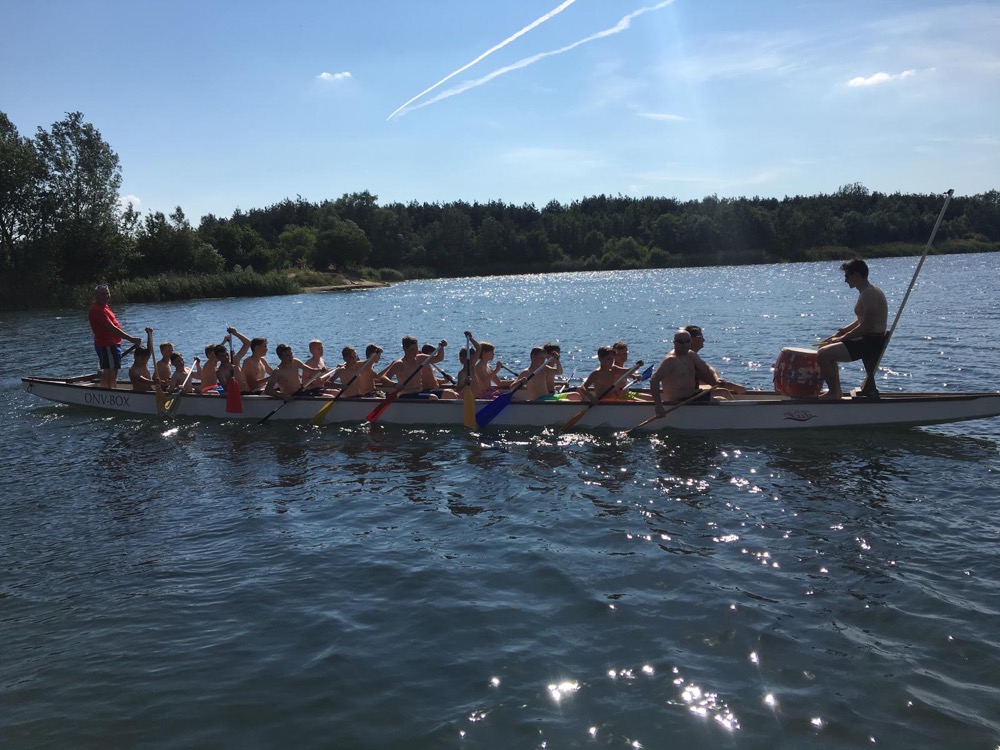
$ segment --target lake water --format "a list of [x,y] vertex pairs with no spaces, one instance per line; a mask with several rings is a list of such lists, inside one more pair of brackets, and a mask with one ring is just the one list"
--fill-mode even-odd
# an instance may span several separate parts
[[[371,426],[164,422],[45,404],[22,391],[21,374],[80,374],[96,369],[84,310],[0,316],[0,412],[5,438],[0,479],[0,743],[6,748],[591,748],[997,747],[1000,742],[1000,497],[1000,419],[923,429],[782,434],[616,435],[411,429]],[[851,320],[855,298],[835,263],[772,266],[484,278],[408,283],[370,292],[113,307],[130,333],[151,325],[190,359],[230,325],[304,352],[309,339],[322,337],[331,361],[344,344],[380,343],[394,354],[404,333],[432,342],[448,338],[450,372],[465,328],[496,344],[502,361],[524,364],[531,344],[561,341],[568,374],[592,370],[596,346],[625,338],[633,359],[659,360],[678,325],[697,322],[706,329],[705,357],[730,380],[769,389],[772,364],[783,346],[807,346]],[[995,390],[1000,363],[1000,254],[928,258],[883,362],[880,388],[905,391]],[[872,281],[885,289],[894,316],[917,263],[908,258],[872,262]],[[848,388],[861,383],[861,367],[841,367]]]

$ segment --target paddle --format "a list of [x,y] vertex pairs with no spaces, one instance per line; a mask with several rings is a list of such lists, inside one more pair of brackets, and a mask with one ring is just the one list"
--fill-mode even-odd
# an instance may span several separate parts
[[628,430],[623,434],[627,435],[636,430],[656,420],[663,418],[671,412],[679,408],[700,398],[704,395],[705,391],[699,390],[700,391],[665,410],[664,414],[654,416],[645,420],[634,427]]
[[623,382],[632,376],[635,371],[643,366],[644,362],[640,359],[631,369],[624,373],[599,396],[597,400],[587,404],[578,412],[559,428],[562,432],[575,425],[591,408],[599,403],[613,391]]
[[[325,373],[323,372],[316,372],[304,385],[303,383],[295,393],[301,393],[314,383],[318,379],[322,379],[332,374],[335,370],[331,370]],[[282,400],[280,404],[265,416],[258,421],[259,426],[266,423],[271,417],[293,399]]]
[[513,396],[517,391],[526,386],[528,382],[547,367],[551,362],[555,361],[555,357],[551,357],[533,371],[520,383],[510,390],[501,394],[487,404],[475,414],[475,418],[480,427],[484,427],[496,418],[509,404]]
[[[426,355],[424,360],[395,390],[386,396],[385,400],[377,406],[367,415],[366,420],[370,423],[375,423],[384,412],[399,396],[402,390],[426,365],[430,363],[430,355]],[[442,341],[439,346],[445,346],[446,342]]]
[[922,254],[910,283],[888,333],[885,337],[881,350],[870,369],[865,362],[866,376],[861,389],[862,394],[869,393],[874,389],[874,378],[886,348],[896,328],[905,305],[917,279],[919,273],[932,245],[937,232],[953,195],[954,189],[949,189],[946,194],[946,199],[933,228],[932,232]]
[[226,398],[226,413],[242,414],[243,410],[242,399],[238,379],[236,375],[236,365],[234,358],[232,339],[232,334],[228,334],[229,338],[230,360],[230,376],[225,386]]
[[320,425],[327,413],[340,398],[345,394],[358,378],[364,370],[372,366],[375,362],[381,352],[377,352],[367,359],[358,371],[348,382],[335,397],[317,411],[316,415],[311,419],[311,424],[316,425]]
[[194,374],[195,366],[200,364],[200,359],[196,356],[193,361],[192,366],[189,370],[178,393],[172,399],[167,402],[164,408],[164,414],[168,416],[172,415],[176,408],[176,406],[185,390],[188,386]]
[[[100,377],[100,372],[72,377],[66,379],[62,382],[69,383],[80,382],[88,380],[94,380]],[[122,353],[121,358],[123,358],[134,351],[136,345],[132,345]]]
[[463,423],[469,429],[476,429],[477,426],[475,408],[475,395],[472,384],[471,375],[471,370],[470,337],[471,335],[469,331],[465,332],[466,338],[466,375],[465,385],[463,389]]
[[455,384],[455,379],[435,364],[432,364],[432,366],[447,382],[451,384]]

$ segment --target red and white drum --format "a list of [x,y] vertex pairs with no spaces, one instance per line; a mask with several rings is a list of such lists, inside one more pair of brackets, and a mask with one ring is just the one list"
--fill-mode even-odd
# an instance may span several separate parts
[[822,386],[822,381],[816,350],[802,348],[787,347],[782,349],[774,367],[773,381],[775,390],[788,396],[798,398],[819,396]]

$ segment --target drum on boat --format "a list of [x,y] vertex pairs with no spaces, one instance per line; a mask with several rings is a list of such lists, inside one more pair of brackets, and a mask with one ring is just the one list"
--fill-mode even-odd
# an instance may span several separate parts
[[787,396],[798,398],[819,396],[821,390],[822,380],[816,351],[804,348],[784,347],[775,363],[773,379],[775,390]]

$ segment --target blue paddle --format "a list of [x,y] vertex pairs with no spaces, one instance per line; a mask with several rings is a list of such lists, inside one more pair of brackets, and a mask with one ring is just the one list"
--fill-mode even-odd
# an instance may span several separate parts
[[528,382],[548,366],[556,358],[550,358],[540,366],[529,374],[522,382],[512,389],[499,395],[476,413],[476,422],[482,427],[486,426],[498,416],[509,404],[513,396],[517,391],[526,386]]

